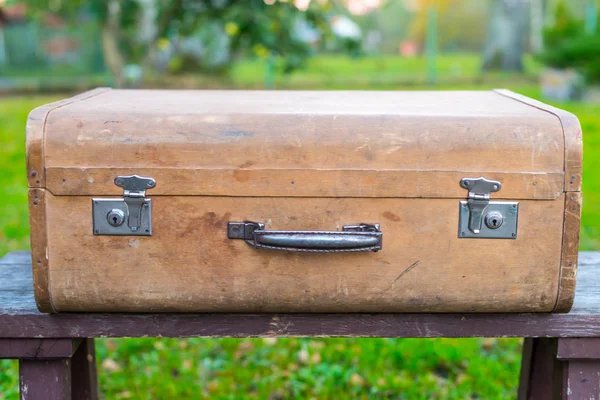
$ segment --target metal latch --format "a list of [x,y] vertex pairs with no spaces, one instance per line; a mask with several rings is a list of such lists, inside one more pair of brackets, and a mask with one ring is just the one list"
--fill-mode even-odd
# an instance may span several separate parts
[[463,178],[460,182],[460,186],[468,190],[468,201],[460,201],[459,237],[464,238],[504,238],[515,239],[517,235],[518,209],[519,202],[490,201],[491,193],[499,191],[502,187],[501,182],[481,178]]
[[152,234],[151,213],[152,200],[146,197],[146,190],[156,187],[156,181],[152,178],[143,177],[136,175],[129,176],[117,176],[114,181],[115,185],[123,188],[123,198],[115,198],[111,199],[103,198],[96,198],[92,199],[93,217],[93,231],[95,235],[123,235],[148,236]]

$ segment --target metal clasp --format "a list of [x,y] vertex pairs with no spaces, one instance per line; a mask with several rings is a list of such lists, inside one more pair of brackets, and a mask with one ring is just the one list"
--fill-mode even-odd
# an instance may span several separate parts
[[93,231],[95,235],[140,235],[147,236],[152,234],[151,213],[151,199],[146,198],[146,190],[156,187],[156,181],[152,178],[143,177],[137,175],[117,176],[114,180],[115,185],[123,188],[123,199],[93,198]]
[[483,213],[489,203],[491,193],[499,191],[501,188],[501,183],[497,181],[493,181],[482,177],[478,178],[463,178],[460,183],[460,186],[468,190],[468,207],[470,211],[469,226],[469,230],[476,234],[479,234],[481,229],[483,218],[484,217]]
[[124,202],[126,203],[128,210],[128,225],[132,232],[137,231],[140,225],[142,209],[146,201],[146,190],[155,187],[156,181],[152,178],[147,178],[136,175],[129,176],[117,176],[114,181],[115,185],[124,188]]
[[460,201],[459,224],[459,237],[464,238],[503,238],[516,239],[519,202],[490,201],[491,193],[499,191],[502,187],[501,183],[497,181],[489,180],[483,177],[477,178],[463,178],[460,182],[460,186],[468,190],[468,201]]

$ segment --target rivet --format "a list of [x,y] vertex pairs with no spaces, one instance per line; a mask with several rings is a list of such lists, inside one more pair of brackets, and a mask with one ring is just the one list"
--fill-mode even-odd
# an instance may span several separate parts
[[95,233],[98,234],[99,232],[98,228],[97,230],[96,228]]
[[39,264],[41,264],[41,260],[39,258],[36,262]]
[[571,178],[572,179],[576,179],[576,175],[572,175]]
[[461,232],[461,236],[465,236],[465,232]]
[[574,197],[572,195],[570,198],[571,201],[574,201]]
[[36,180],[36,184],[39,184],[41,182],[38,180]]
[[534,181],[533,184],[535,187],[537,184],[537,182]]
[[577,209],[576,205],[575,207],[574,205],[572,208],[573,211],[576,211]]
[[33,171],[31,174],[32,177],[35,177],[37,174],[37,172]]
[[33,203],[34,205],[38,205],[38,201],[36,199]]
[[572,180],[571,179],[570,184],[573,184],[575,182]]
[[94,201],[94,204],[98,205],[100,203],[98,201]]
[[516,233],[512,233],[512,237],[516,237]]
[[64,178],[63,177],[62,182],[66,182],[66,179]]

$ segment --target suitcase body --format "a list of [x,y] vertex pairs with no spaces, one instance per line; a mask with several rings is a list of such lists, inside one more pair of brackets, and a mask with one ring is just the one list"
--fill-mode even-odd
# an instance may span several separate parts
[[39,108],[31,112],[27,126],[27,154],[32,256],[36,300],[40,311],[163,312],[567,312],[574,296],[579,230],[582,145],[580,124],[573,115],[507,91],[473,92],[333,92],[145,91],[99,89]]

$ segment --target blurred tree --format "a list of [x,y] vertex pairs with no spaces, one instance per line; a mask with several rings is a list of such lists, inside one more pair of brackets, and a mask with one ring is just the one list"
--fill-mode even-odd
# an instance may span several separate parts
[[527,32],[530,0],[492,0],[487,39],[487,42],[484,48],[482,69],[486,70],[497,69],[519,71],[523,70],[522,58],[524,51],[525,40],[527,36]]
[[[300,10],[292,1],[254,0],[61,0],[25,0],[31,11],[41,15],[49,10],[73,22],[85,15],[90,16],[98,21],[101,27],[105,62],[115,77],[117,86],[123,86],[125,64],[136,63],[148,68],[157,48],[166,46],[173,37],[184,37],[196,34],[201,27],[218,25],[228,37],[229,50],[234,57],[251,54],[263,58],[275,57],[282,71],[289,72],[301,66],[311,54],[313,47],[333,38],[329,18],[335,5],[327,1],[312,1]],[[317,32],[317,40],[310,41],[296,33],[303,24]],[[343,41],[347,49],[356,50],[358,43]]]

